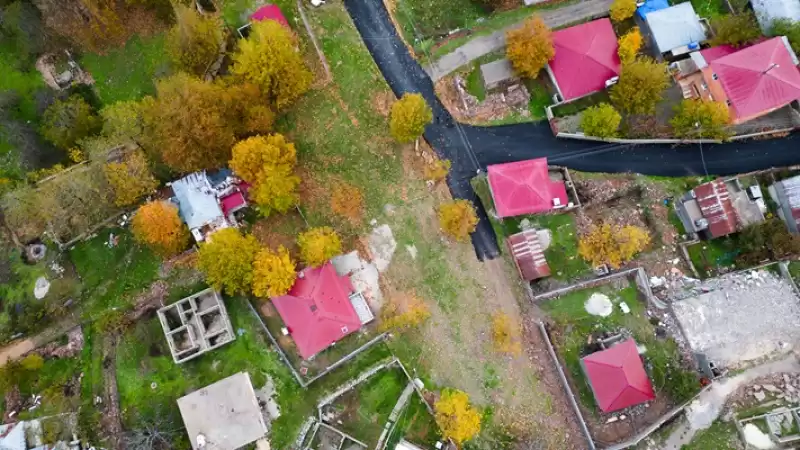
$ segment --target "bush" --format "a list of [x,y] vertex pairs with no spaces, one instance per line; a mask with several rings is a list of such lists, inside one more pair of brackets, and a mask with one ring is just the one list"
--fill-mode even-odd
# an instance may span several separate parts
[[424,179],[437,183],[445,180],[451,167],[451,161],[447,160],[443,160],[436,158],[431,163],[426,165],[424,171]]
[[405,143],[412,142],[422,135],[426,126],[432,122],[432,111],[421,94],[415,93],[405,93],[401,99],[395,102],[392,106],[390,117],[390,133],[398,142]]
[[618,129],[621,122],[621,116],[612,106],[606,103],[602,103],[591,107],[584,111],[581,118],[581,129],[585,135],[603,138],[609,138],[617,136]]
[[481,416],[477,409],[470,405],[469,398],[467,394],[461,391],[450,389],[445,389],[438,401],[434,403],[435,415],[435,420],[445,438],[451,439],[459,446],[464,442],[470,440],[480,431],[481,425]]
[[762,35],[755,17],[752,13],[742,13],[722,16],[711,21],[711,25],[715,32],[715,36],[711,41],[712,45],[730,45],[735,47],[739,47],[753,42],[759,39]]
[[636,0],[614,0],[610,7],[610,15],[611,19],[615,22],[620,22],[628,19],[632,17],[636,11]]
[[253,294],[264,298],[281,296],[286,294],[293,286],[297,276],[295,264],[285,247],[280,246],[276,252],[268,249],[262,249],[256,255],[253,265]]
[[620,38],[619,43],[618,54],[621,62],[626,63],[634,61],[643,43],[643,39],[638,27],[635,27]]
[[46,110],[43,117],[42,134],[46,139],[62,149],[66,150],[74,146],[80,140],[100,130],[101,122],[88,103],[81,96],[73,95],[64,100],[57,101]]
[[541,70],[555,55],[555,51],[552,40],[552,32],[540,16],[534,15],[525,21],[521,27],[507,32],[506,37],[507,46],[506,50],[507,56],[515,70],[525,77],[536,78]]
[[632,114],[651,114],[655,112],[656,105],[662,99],[664,90],[669,86],[669,77],[666,64],[656,62],[649,58],[641,57],[622,65],[618,83],[611,88],[610,97],[613,104],[621,111]]
[[464,241],[469,238],[470,233],[474,232],[477,226],[478,220],[477,214],[474,207],[468,200],[460,199],[443,204],[439,207],[438,216],[440,226],[446,234],[457,241]]
[[646,229],[630,225],[622,227],[616,227],[606,223],[592,228],[590,232],[579,240],[578,251],[581,257],[595,266],[607,264],[616,270],[624,263],[630,260],[650,244],[650,237]]
[[676,136],[687,138],[702,138],[723,139],[727,138],[729,134],[725,127],[730,123],[730,115],[727,105],[721,102],[690,99],[685,99],[676,108],[676,115],[671,119],[670,123]]
[[302,261],[308,266],[313,267],[318,267],[323,265],[331,258],[342,252],[342,245],[341,240],[337,233],[330,227],[318,227],[309,230],[300,234],[297,239]]
[[44,360],[41,355],[35,353],[31,353],[24,358],[20,363],[21,366],[25,371],[32,372],[40,370],[44,365]]

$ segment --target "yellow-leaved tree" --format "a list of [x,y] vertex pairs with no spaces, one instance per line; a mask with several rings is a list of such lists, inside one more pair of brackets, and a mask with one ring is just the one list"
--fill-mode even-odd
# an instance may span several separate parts
[[638,27],[635,27],[621,37],[619,39],[618,54],[621,62],[625,63],[633,61],[641,48],[643,41],[641,33]]
[[253,283],[252,290],[254,295],[265,298],[282,296],[288,292],[293,286],[297,276],[295,264],[285,247],[279,246],[276,252],[266,248],[259,251],[256,255],[253,265]]
[[465,241],[469,236],[477,228],[478,219],[476,211],[473,205],[468,200],[458,199],[444,203],[439,207],[438,216],[440,226],[445,233],[457,241]]
[[132,232],[136,240],[145,244],[158,254],[164,257],[175,255],[187,247],[189,240],[189,232],[179,215],[179,210],[174,204],[164,201],[153,201],[140,207],[132,219]]
[[706,101],[694,99],[684,99],[676,109],[676,115],[671,119],[670,123],[676,136],[687,138],[703,138],[724,139],[728,137],[729,133],[726,128],[730,121],[729,109],[725,103],[716,101]]
[[207,282],[217,290],[224,290],[228,295],[245,294],[251,292],[253,279],[253,265],[255,257],[260,248],[256,239],[251,235],[242,235],[238,229],[232,228],[225,228],[215,232],[209,236],[207,242],[201,244],[198,257],[198,268],[205,274]]
[[669,77],[666,64],[657,62],[649,58],[641,57],[622,64],[619,82],[610,89],[610,98],[613,104],[621,111],[633,114],[653,114],[658,103],[663,97],[663,92],[669,85]]
[[200,15],[195,8],[176,3],[174,6],[175,10],[175,23],[167,35],[166,44],[167,51],[173,62],[181,70],[197,75],[203,75],[220,55],[220,47],[223,40],[223,27],[221,19],[215,15]]
[[440,397],[434,404],[436,422],[445,438],[452,439],[458,447],[463,443],[473,438],[480,431],[481,423],[481,415],[477,409],[470,404],[468,395],[462,391],[451,389],[445,389]]
[[337,233],[330,227],[317,227],[304,232],[299,235],[297,240],[300,251],[301,260],[308,266],[313,267],[317,267],[321,266],[331,258],[341,253],[342,249],[342,245],[341,240]]
[[521,27],[507,32],[506,37],[507,45],[506,49],[507,57],[511,62],[514,69],[524,77],[533,78],[537,77],[540,71],[555,55],[551,31],[540,16],[534,15],[525,21]]
[[115,204],[120,207],[129,206],[135,203],[141,198],[154,191],[158,186],[158,182],[153,176],[150,170],[147,159],[141,151],[136,150],[126,154],[120,162],[113,162],[105,164],[104,169],[104,173],[108,182],[112,188],[115,196]]
[[616,22],[620,22],[633,17],[637,7],[636,4],[636,0],[614,0],[610,7],[610,16],[612,20]]
[[253,23],[248,38],[239,41],[238,49],[233,56],[232,74],[241,79],[259,86],[264,94],[275,108],[282,109],[290,105],[308,90],[313,78],[297,48],[294,38],[290,31],[276,21],[266,20]]
[[589,233],[580,238],[578,248],[580,256],[595,266],[606,264],[616,269],[646,248],[650,243],[650,236],[646,229],[631,225],[620,227],[605,223],[598,226],[594,226]]
[[287,141],[282,134],[272,134],[267,136],[254,136],[239,142],[233,147],[231,160],[228,165],[238,176],[252,185],[249,194],[259,211],[265,216],[274,211],[284,213],[298,203],[298,199],[296,191],[301,179],[295,175],[296,149],[293,143]]
[[392,105],[390,117],[390,133],[397,141],[403,143],[412,142],[422,135],[426,126],[432,122],[432,111],[422,95],[417,93],[405,93],[400,100],[397,101]]
[[616,137],[621,121],[621,116],[612,106],[607,103],[600,103],[600,104],[587,108],[583,113],[581,117],[581,129],[585,135],[605,138]]

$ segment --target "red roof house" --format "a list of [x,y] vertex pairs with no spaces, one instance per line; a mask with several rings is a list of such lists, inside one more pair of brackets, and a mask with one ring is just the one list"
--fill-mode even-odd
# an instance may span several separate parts
[[606,89],[606,81],[620,74],[620,61],[618,55],[618,43],[616,35],[608,17],[556,31],[552,34],[555,53],[554,58],[549,62],[548,71],[564,101],[580,97]]
[[272,302],[281,317],[294,341],[300,354],[304,359],[308,359],[344,337],[360,329],[362,324],[350,300],[349,296],[354,290],[348,277],[338,275],[330,262],[319,268],[308,268],[298,273],[298,277],[293,287],[286,295],[274,298]]
[[693,189],[696,200],[702,215],[708,221],[708,232],[711,238],[721,237],[736,232],[739,224],[738,217],[732,201],[731,196],[723,180],[719,179],[700,185]]
[[598,405],[604,413],[615,411],[655,399],[654,391],[638,352],[634,339],[628,339],[608,349],[594,353],[583,358],[581,362]]
[[276,21],[289,29],[289,24],[287,20],[278,6],[273,4],[269,4],[261,7],[257,10],[250,16],[251,20],[255,21],[272,20]]
[[705,80],[709,84],[718,82],[724,91],[728,102],[732,123],[741,123],[768,113],[785,106],[795,100],[800,99],[800,72],[797,67],[796,56],[783,37],[775,37],[710,61],[711,80]]
[[543,249],[538,237],[536,230],[529,229],[516,234],[512,235],[507,238],[507,244],[512,255],[520,275],[524,280],[530,281],[549,276],[551,272],[548,264],[543,253]]
[[568,199],[564,181],[550,180],[546,157],[535,159],[487,166],[488,180],[492,197],[497,214],[500,218],[545,212],[567,205]]

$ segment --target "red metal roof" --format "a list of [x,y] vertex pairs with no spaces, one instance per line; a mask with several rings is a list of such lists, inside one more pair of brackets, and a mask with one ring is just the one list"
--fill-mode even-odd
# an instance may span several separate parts
[[300,354],[304,359],[308,359],[342,338],[360,329],[361,322],[349,299],[349,294],[353,292],[353,288],[348,277],[338,275],[330,262],[319,268],[309,268],[299,272],[298,277],[293,287],[286,295],[271,299],[294,340]]
[[608,17],[583,24],[563,29],[553,33],[553,43],[555,50],[555,56],[549,63],[550,68],[561,92],[565,101],[586,95],[593,92],[604,90],[606,81],[620,74],[620,61],[618,55],[618,44],[616,35]]
[[694,188],[694,193],[703,217],[709,222],[708,229],[712,238],[724,236],[736,232],[739,221],[732,203],[729,192],[721,178]]
[[743,119],[753,118],[784,106],[792,101],[800,98],[800,74],[782,38],[775,37],[715,60],[710,65],[724,89],[730,102],[730,110],[734,118]]
[[250,18],[255,21],[274,20],[286,27],[289,28],[289,24],[287,20],[278,6],[273,4],[269,4],[261,7],[252,14]]
[[739,50],[741,50],[729,45],[721,45],[718,46],[700,50],[700,53],[708,64],[718,59],[736,52]]
[[637,350],[636,343],[632,338],[607,349],[582,358],[584,368],[598,405],[602,411],[607,413],[655,399],[654,391]]
[[543,253],[543,250],[536,231],[534,230],[525,230],[507,238],[507,244],[512,255],[520,275],[524,280],[529,281],[549,276],[551,272],[548,264]]
[[545,157],[536,159],[487,166],[488,179],[497,215],[501,218],[548,211],[554,208],[553,199],[558,198],[561,205],[566,206],[568,201],[565,185],[563,181],[554,181],[549,178],[547,161]]
[[247,206],[246,200],[242,192],[238,191],[235,191],[221,198],[220,202],[222,210],[224,216],[227,217],[230,213],[235,212],[242,208]]

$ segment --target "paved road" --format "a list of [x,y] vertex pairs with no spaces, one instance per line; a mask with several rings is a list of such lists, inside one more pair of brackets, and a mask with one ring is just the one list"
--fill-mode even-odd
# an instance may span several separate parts
[[[443,56],[433,63],[425,67],[427,74],[436,81],[470,62],[490,53],[503,49],[506,44],[505,38],[506,32],[521,26],[521,22],[509,26],[490,34],[476,37],[452,52]],[[613,0],[585,0],[578,3],[555,9],[542,11],[539,14],[550,28],[557,28],[589,19],[606,15]]]
[[546,156],[550,162],[578,170],[600,172],[634,172],[652,175],[671,176],[695,175],[708,173],[723,175],[800,163],[800,139],[797,134],[781,139],[710,145],[690,145],[677,147],[666,145],[632,146],[560,139],[554,137],[547,123],[529,123],[492,127],[478,127],[458,124],[436,97],[431,79],[408,51],[398,36],[383,3],[377,0],[345,0],[345,5],[371,54],[390,87],[398,97],[407,92],[420,92],[432,108],[435,119],[434,123],[426,128],[425,137],[441,157],[451,160],[452,164],[448,185],[454,197],[473,201],[481,219],[472,241],[479,259],[494,258],[499,254],[496,240],[485,211],[469,185],[469,179],[490,164],[514,161]]

